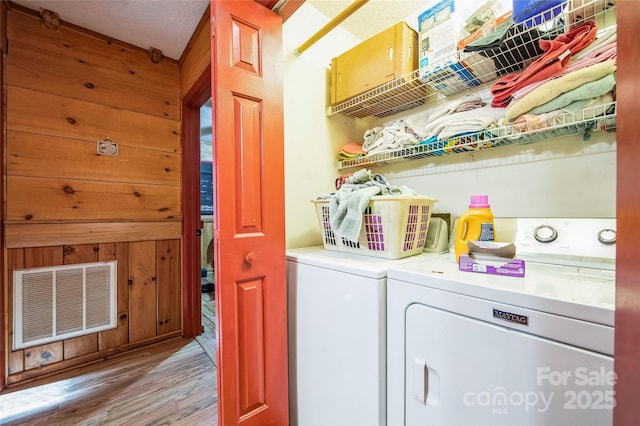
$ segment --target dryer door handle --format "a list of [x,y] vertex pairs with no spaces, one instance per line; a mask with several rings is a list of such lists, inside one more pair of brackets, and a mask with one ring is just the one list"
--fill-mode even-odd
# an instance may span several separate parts
[[413,358],[413,374],[412,372],[413,379],[413,395],[416,400],[425,405],[427,400],[428,390],[428,369],[425,360],[417,358]]
[[439,402],[439,374],[431,367],[427,366],[426,361],[418,357],[414,357],[413,360],[412,377],[413,395],[415,399],[424,405],[437,405]]

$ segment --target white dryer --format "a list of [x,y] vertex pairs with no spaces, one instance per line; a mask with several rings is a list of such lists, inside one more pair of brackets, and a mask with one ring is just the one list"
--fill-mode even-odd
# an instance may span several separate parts
[[441,255],[427,253],[398,260],[389,260],[356,254],[328,251],[321,246],[287,250],[289,352],[290,424],[303,426],[316,425],[329,426],[386,425],[386,271],[391,267]]
[[615,405],[613,359],[615,292],[615,220],[559,219],[514,219],[508,226],[513,227],[518,256],[526,259],[525,278],[509,277],[459,271],[453,254],[441,259],[397,266],[388,271],[387,291],[388,357],[388,425],[612,425],[612,409]]

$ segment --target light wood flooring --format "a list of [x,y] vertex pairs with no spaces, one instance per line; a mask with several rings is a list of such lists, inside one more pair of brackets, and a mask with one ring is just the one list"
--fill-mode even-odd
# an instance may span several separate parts
[[45,425],[49,426],[106,425],[110,426],[123,425],[217,425],[217,393],[215,359],[215,303],[212,293],[203,293],[203,324],[206,331],[195,340],[179,339],[151,346],[35,382],[6,390],[0,394],[0,425]]
[[214,292],[202,293],[201,299],[202,301],[202,319],[203,331],[201,335],[196,338],[204,350],[210,357],[214,364],[216,363],[216,342],[215,319],[215,305]]

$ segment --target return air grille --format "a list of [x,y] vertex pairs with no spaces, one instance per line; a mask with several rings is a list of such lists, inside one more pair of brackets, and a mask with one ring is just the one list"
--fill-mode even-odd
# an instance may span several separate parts
[[101,262],[19,270],[14,271],[14,319],[13,349],[15,350],[96,332],[116,327],[116,261]]

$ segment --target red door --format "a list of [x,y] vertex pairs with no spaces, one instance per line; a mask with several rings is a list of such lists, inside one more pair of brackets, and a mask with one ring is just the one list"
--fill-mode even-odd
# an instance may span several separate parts
[[288,397],[284,201],[284,163],[282,88],[282,22],[279,16],[254,1],[211,1],[213,115],[215,132],[214,159],[216,197],[215,264],[218,352],[219,425],[288,425]]

